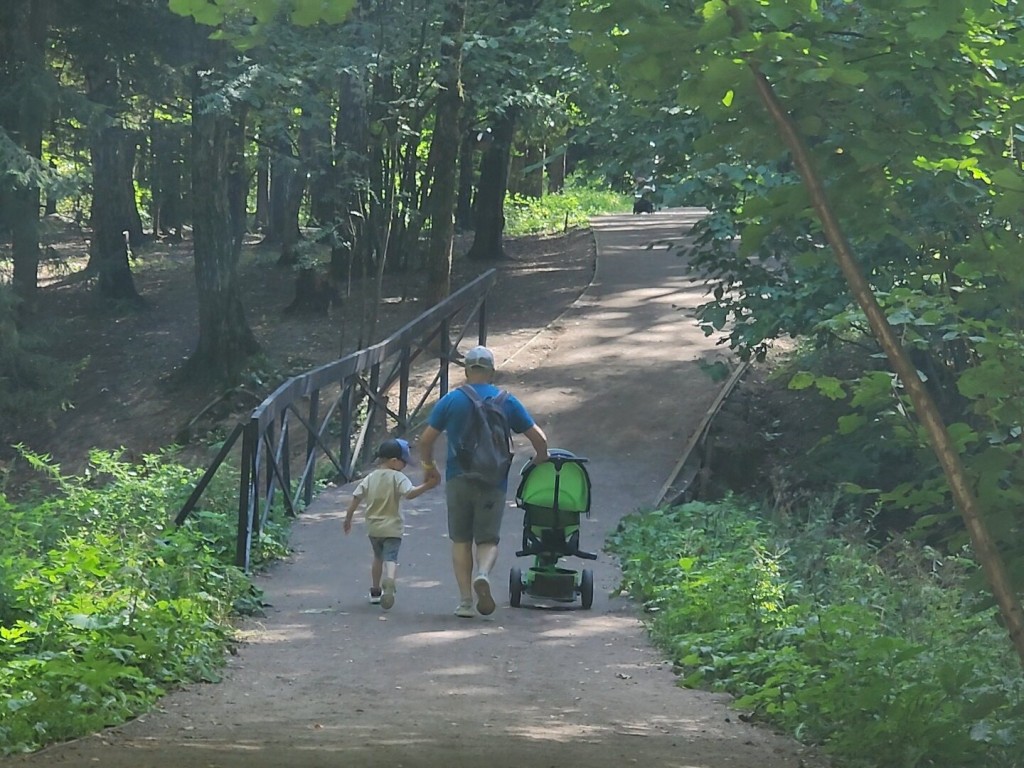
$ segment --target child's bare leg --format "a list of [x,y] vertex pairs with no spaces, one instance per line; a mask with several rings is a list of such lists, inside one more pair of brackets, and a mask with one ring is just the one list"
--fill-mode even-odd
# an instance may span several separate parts
[[374,557],[371,569],[371,586],[375,591],[381,589],[381,581],[384,563],[381,559]]
[[382,592],[381,605],[385,610],[389,609],[394,605],[396,588],[395,579],[397,571],[397,562],[389,559],[383,562],[383,577],[381,581]]

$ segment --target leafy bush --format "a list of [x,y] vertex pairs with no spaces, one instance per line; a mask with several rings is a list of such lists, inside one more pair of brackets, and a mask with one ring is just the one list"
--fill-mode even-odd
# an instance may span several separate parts
[[1009,643],[991,608],[981,606],[963,586],[977,568],[967,556],[940,558],[934,551],[897,542],[875,551],[824,511],[800,526],[770,523],[753,507],[729,498],[717,504],[698,503],[631,516],[608,544],[622,561],[625,589],[645,603],[651,636],[678,663],[686,686],[705,686],[735,694],[738,706],[808,742],[821,745],[845,765],[884,768],[923,768],[927,766],[1015,766],[1024,737],[1024,684]]
[[[187,681],[215,681],[231,639],[231,620],[240,610],[258,604],[258,595],[247,576],[233,565],[234,522],[233,505],[226,488],[207,490],[207,507],[177,529],[171,521],[197,480],[197,472],[174,463],[166,456],[149,456],[136,466],[121,461],[114,453],[93,453],[90,471],[81,478],[64,478],[40,456],[26,457],[57,481],[61,495],[21,508],[0,497],[0,745],[4,753],[30,750],[51,742],[75,737],[122,721],[147,709],[166,688]],[[283,552],[278,523],[270,522],[260,558],[264,561]]]
[[630,211],[632,202],[622,195],[601,187],[588,184],[574,177],[569,179],[562,193],[546,195],[539,198],[510,194],[505,203],[506,233],[512,236],[531,234],[549,234],[571,229],[587,226],[590,216],[605,213]]

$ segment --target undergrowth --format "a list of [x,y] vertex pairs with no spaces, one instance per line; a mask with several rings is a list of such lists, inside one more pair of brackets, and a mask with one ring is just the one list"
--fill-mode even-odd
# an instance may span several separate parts
[[550,234],[589,226],[590,217],[599,214],[630,211],[632,200],[601,186],[588,184],[578,177],[570,177],[564,190],[560,193],[534,197],[519,195],[511,195],[507,198],[504,211],[506,219],[505,233],[512,237],[530,234]]
[[70,364],[58,360],[48,353],[48,342],[44,335],[28,332],[18,323],[18,301],[10,286],[0,285],[0,419],[27,418],[44,418],[57,409],[67,407],[67,395],[85,362]]
[[650,635],[678,666],[682,684],[733,693],[737,707],[829,752],[839,765],[878,768],[972,767],[1003,768],[1024,766],[1024,680],[1006,632],[997,623],[996,612],[964,586],[978,567],[966,553],[945,557],[930,549],[896,541],[879,550],[869,546],[851,523],[837,522],[829,509],[800,523],[771,521],[757,507],[729,498],[716,503],[696,503],[629,516],[608,546],[620,558],[624,574],[623,588],[644,603]]
[[[89,471],[81,477],[64,478],[45,457],[25,455],[39,470],[52,476],[61,493],[34,503],[13,504],[0,494],[0,754],[23,752],[116,724],[147,710],[167,689],[190,681],[216,681],[232,641],[232,618],[260,610],[261,597],[247,576],[234,565],[235,522],[233,488],[223,480],[206,490],[204,506],[178,528],[172,522],[200,473],[175,463],[171,455],[148,456],[139,464],[126,464],[114,453],[93,452]],[[284,528],[272,519],[262,533],[253,560],[258,566],[284,554]]]

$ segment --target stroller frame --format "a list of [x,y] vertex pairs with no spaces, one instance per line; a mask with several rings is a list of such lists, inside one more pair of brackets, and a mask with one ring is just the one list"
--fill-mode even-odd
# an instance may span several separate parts
[[[509,583],[510,607],[520,607],[523,594],[561,602],[575,602],[578,594],[583,609],[590,609],[593,602],[593,572],[587,568],[579,571],[559,566],[562,557],[572,556],[595,561],[598,555],[579,549],[579,524],[581,515],[590,513],[590,479],[582,465],[588,460],[561,449],[550,449],[548,462],[541,465],[527,464],[522,471],[522,478],[516,494],[517,505],[524,510],[522,546],[516,557],[533,556],[533,563],[525,572],[516,566],[511,569]],[[538,503],[537,495],[529,489],[531,475],[538,471],[548,474],[553,473],[550,496],[542,499],[551,503]]]

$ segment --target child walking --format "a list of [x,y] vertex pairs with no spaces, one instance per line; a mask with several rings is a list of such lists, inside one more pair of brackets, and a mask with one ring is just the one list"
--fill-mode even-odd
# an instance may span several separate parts
[[401,439],[390,439],[383,442],[377,450],[377,467],[356,485],[343,525],[346,536],[351,530],[354,513],[364,500],[367,505],[365,516],[373,557],[371,576],[370,602],[388,610],[394,605],[396,588],[395,582],[398,562],[398,555],[403,535],[404,523],[400,505],[401,500],[415,498],[439,484],[436,477],[416,486],[401,470],[411,462],[410,443]]

